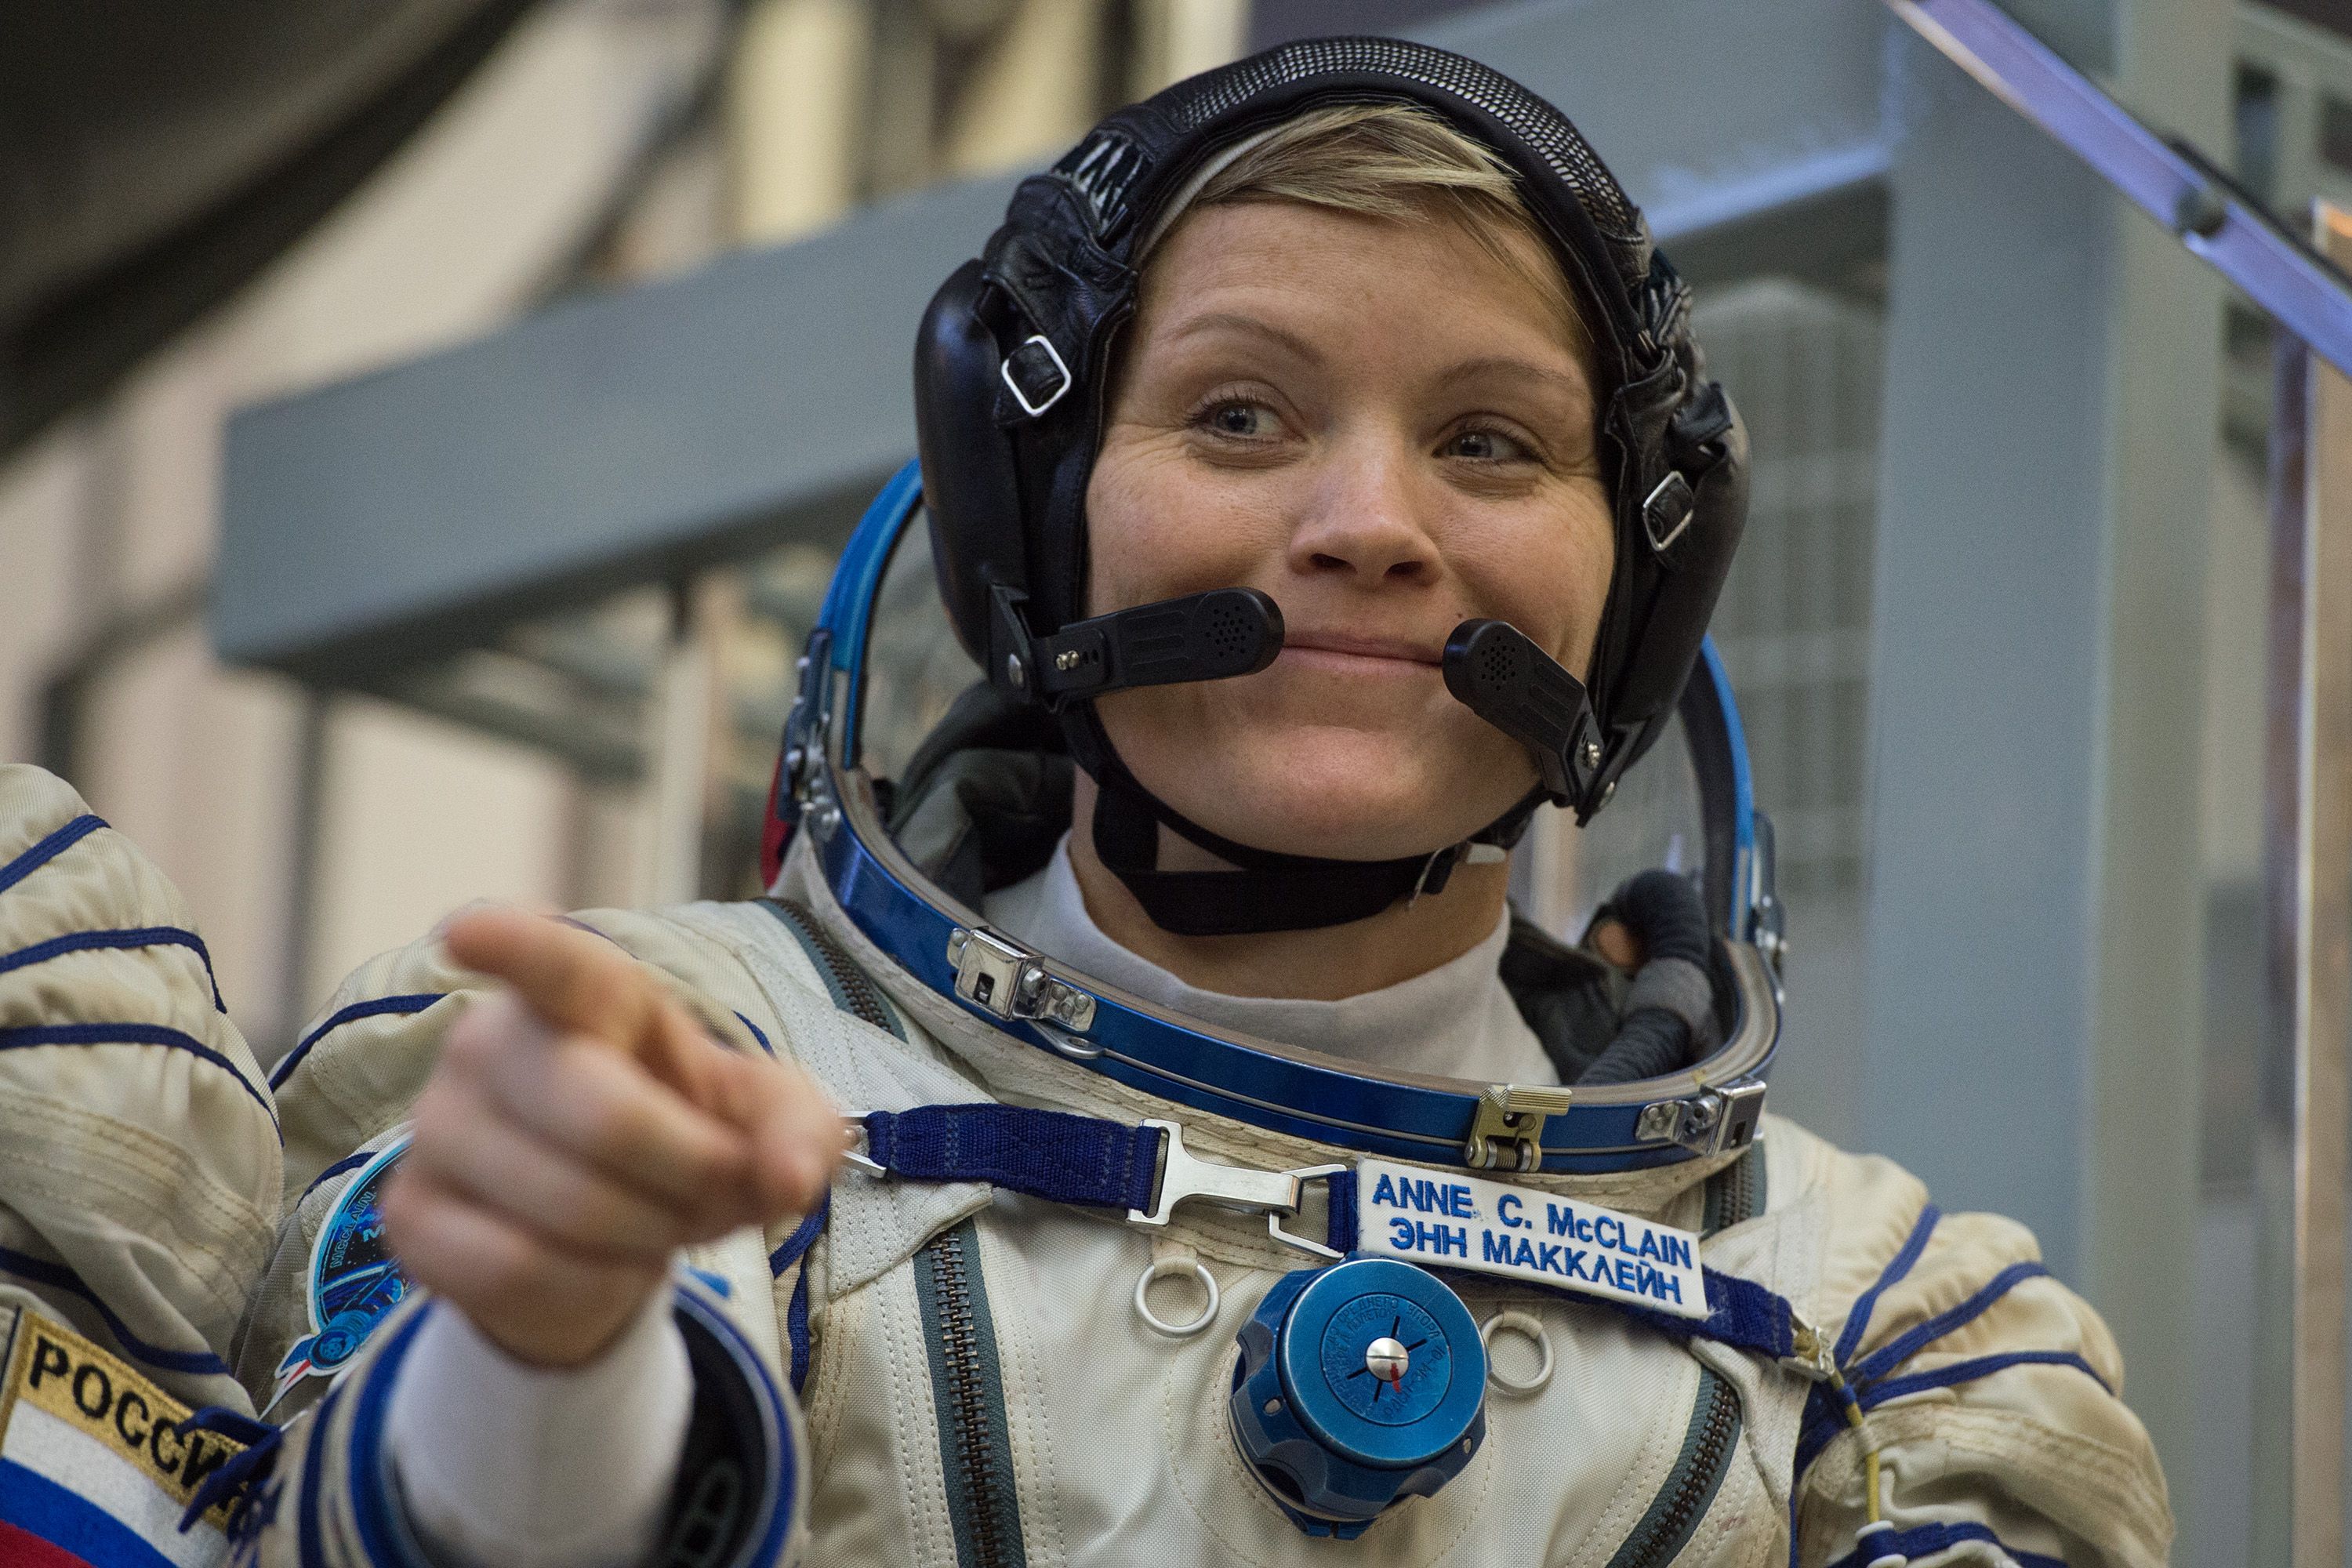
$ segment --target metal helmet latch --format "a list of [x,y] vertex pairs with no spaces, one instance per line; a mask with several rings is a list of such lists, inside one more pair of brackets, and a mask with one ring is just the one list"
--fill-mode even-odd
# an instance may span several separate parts
[[1507,1169],[1524,1172],[1539,1169],[1542,1159],[1541,1133],[1549,1117],[1566,1113],[1572,1095],[1568,1086],[1489,1085],[1482,1093],[1462,1152],[1465,1163],[1475,1169]]

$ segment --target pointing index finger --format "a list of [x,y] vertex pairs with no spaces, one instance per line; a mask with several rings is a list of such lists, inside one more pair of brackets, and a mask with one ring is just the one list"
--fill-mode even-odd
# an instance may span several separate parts
[[654,984],[627,953],[601,936],[552,919],[508,907],[469,910],[450,922],[442,938],[454,962],[506,982],[536,1015],[558,1029],[602,1039],[635,1052],[652,1032],[660,1001]]

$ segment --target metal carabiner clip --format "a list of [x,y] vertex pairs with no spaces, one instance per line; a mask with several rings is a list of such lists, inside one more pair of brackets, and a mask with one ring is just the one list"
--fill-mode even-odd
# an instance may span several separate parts
[[1307,1183],[1344,1173],[1349,1166],[1335,1163],[1272,1172],[1203,1161],[1186,1150],[1179,1123],[1150,1118],[1140,1124],[1163,1131],[1160,1170],[1150,1209],[1129,1209],[1127,1218],[1132,1224],[1157,1228],[1168,1225],[1177,1205],[1194,1199],[1244,1212],[1265,1214],[1270,1236],[1279,1243],[1319,1258],[1336,1261],[1343,1253],[1283,1228],[1282,1219],[1300,1213]]

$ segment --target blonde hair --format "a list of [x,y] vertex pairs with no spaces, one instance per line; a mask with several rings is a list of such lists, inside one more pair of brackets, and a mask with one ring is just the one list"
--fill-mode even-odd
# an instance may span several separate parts
[[[1184,214],[1202,207],[1256,201],[1291,202],[1397,222],[1450,221],[1467,232],[1495,259],[1531,285],[1550,307],[1598,393],[1599,384],[1591,332],[1548,235],[1521,195],[1516,176],[1498,156],[1419,106],[1398,102],[1331,105],[1304,113],[1228,152],[1163,214],[1146,251],[1164,238]],[[1531,267],[1528,241],[1538,258]]]

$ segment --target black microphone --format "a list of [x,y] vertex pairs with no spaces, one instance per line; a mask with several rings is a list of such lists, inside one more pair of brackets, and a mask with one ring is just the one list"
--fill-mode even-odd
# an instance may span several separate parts
[[1517,629],[1498,619],[1474,619],[1463,621],[1449,637],[1441,663],[1448,691],[1482,719],[1534,752],[1545,790],[1559,802],[1580,796],[1601,767],[1603,751],[1585,685]]
[[1249,588],[1222,588],[1120,610],[1072,624],[1049,636],[1029,639],[1022,679],[1048,708],[1057,710],[1066,702],[1132,688],[1223,679],[1254,673],[1268,667],[1282,649],[1285,631],[1280,607],[1265,594]]

